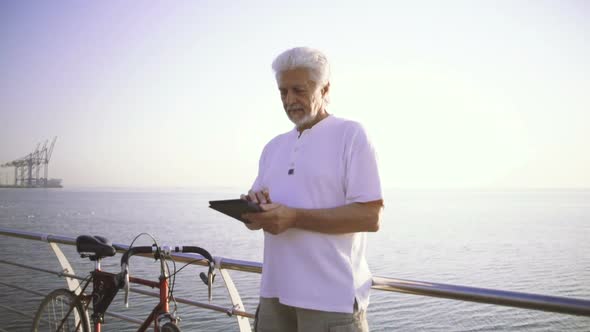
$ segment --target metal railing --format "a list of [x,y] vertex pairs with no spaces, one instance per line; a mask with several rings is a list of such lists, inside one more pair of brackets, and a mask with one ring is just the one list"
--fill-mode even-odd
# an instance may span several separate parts
[[[590,300],[516,292],[492,289],[400,279],[385,277],[373,277],[372,289],[433,297],[490,304],[582,316],[590,317]],[[233,307],[227,308],[215,305],[177,298],[178,302],[225,313],[231,316],[236,315],[241,331],[247,331],[251,328],[247,318],[253,318],[254,314],[243,311],[240,297],[227,270],[231,270],[255,273],[262,273],[262,263],[219,257],[215,257],[217,268],[221,270],[232,301]],[[64,236],[14,230],[0,227],[0,235],[12,237],[58,244],[75,245],[75,239]],[[17,263],[0,260],[0,263],[13,265],[72,278],[81,278],[68,273],[52,271]],[[207,266],[204,259],[195,261],[194,256],[185,254],[172,254],[176,261]],[[127,245],[115,244],[113,246],[121,253],[128,249]],[[156,296],[156,293],[135,289],[131,289],[139,293]],[[110,313],[116,317],[121,315]]]

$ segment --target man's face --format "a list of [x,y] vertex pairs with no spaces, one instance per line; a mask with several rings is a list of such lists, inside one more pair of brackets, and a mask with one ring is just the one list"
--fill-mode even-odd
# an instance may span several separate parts
[[311,80],[310,74],[308,69],[300,68],[284,71],[279,76],[278,85],[283,106],[290,120],[296,125],[298,129],[306,129],[311,127],[316,121],[315,121],[322,110],[323,105],[322,90],[317,88],[317,84]]

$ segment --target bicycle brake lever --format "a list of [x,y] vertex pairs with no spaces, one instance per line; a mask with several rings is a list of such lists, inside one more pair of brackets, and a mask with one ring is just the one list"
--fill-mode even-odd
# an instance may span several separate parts
[[207,275],[203,272],[202,271],[199,275],[201,279],[208,287],[208,299],[210,303],[212,300],[212,285],[214,281],[215,278],[214,267],[213,263],[210,263],[209,270]]
[[128,264],[123,264],[122,269],[124,270],[123,274],[123,283],[124,283],[123,287],[125,292],[124,299],[125,308],[128,308],[128,303],[130,286],[129,277],[129,269],[127,265]]
[[214,278],[214,274],[212,273],[208,273],[207,275],[203,272],[202,271],[199,275],[202,281],[207,285],[208,289],[208,298],[211,303],[212,300],[212,286]]
[[203,272],[202,271],[199,275],[200,279],[202,280],[205,285],[208,285],[208,276]]
[[208,275],[208,299],[210,303],[212,300],[212,286],[213,282],[214,274],[213,272],[209,272]]

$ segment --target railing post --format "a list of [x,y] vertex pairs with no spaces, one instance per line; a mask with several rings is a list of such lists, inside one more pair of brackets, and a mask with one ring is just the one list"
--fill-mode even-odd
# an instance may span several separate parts
[[[217,269],[219,270],[222,276],[232,302],[233,308],[242,311],[246,311],[238,291],[229,273],[226,269],[221,269],[221,258],[216,257],[215,261]],[[248,317],[236,315],[237,322],[241,332],[251,332],[251,326]]]
[[[68,274],[75,275],[75,272],[68,260],[61,250],[57,244],[53,242],[49,242],[50,247],[52,248],[62,268],[62,272]],[[77,295],[81,291],[78,280],[73,278],[66,277],[65,279],[69,290],[75,292]]]

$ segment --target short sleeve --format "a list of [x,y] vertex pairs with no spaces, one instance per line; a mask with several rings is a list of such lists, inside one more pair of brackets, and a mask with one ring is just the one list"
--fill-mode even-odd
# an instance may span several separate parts
[[347,134],[348,143],[346,146],[346,166],[345,181],[346,203],[348,204],[357,202],[358,203],[368,202],[383,199],[376,153],[372,144],[363,127],[357,123],[353,123],[355,124]]
[[266,158],[265,158],[268,147],[270,143],[265,146],[265,147],[262,152],[259,160],[258,171],[257,177],[256,178],[251,188],[252,191],[260,191],[264,187],[263,180],[264,175],[263,173],[266,168],[265,163]]

